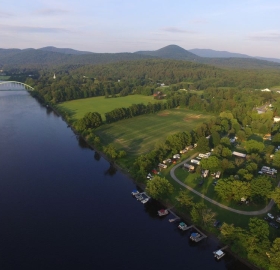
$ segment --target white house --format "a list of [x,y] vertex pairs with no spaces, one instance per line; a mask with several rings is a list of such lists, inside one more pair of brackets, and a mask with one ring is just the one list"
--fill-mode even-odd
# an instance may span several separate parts
[[280,116],[276,116],[273,118],[274,122],[279,122],[280,120]]

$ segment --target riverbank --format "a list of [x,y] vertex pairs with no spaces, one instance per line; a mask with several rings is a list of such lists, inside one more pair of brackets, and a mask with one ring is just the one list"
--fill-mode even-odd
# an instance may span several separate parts
[[[128,169],[127,168],[123,168],[120,166],[114,161],[110,160],[106,154],[101,151],[94,146],[94,145],[87,141],[87,139],[78,132],[71,123],[67,122],[67,120],[60,114],[58,110],[57,110],[53,107],[49,105],[48,108],[51,109],[66,122],[68,126],[76,136],[78,136],[84,140],[89,147],[91,149],[98,153],[99,155],[107,161],[115,168],[125,175],[135,184],[143,190],[145,190],[145,185],[142,183],[137,182],[130,174]],[[159,202],[166,208],[171,208],[172,206],[172,211],[174,212],[190,225],[191,223],[191,217],[187,213],[183,213],[169,204],[163,201]],[[226,251],[227,252],[247,266],[254,270],[256,270],[260,268],[258,268],[247,261],[241,258],[236,254],[233,252],[228,248]],[[200,230],[204,232],[207,236],[213,238],[211,239],[215,239],[215,241],[219,247],[225,246],[218,238],[215,234],[205,230],[198,226],[197,226]]]

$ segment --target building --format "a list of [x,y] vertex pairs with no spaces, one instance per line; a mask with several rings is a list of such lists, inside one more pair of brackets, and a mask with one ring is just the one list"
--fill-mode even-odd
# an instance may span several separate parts
[[246,156],[247,155],[239,152],[233,151],[232,154],[233,155],[238,157],[245,158]]
[[273,118],[274,122],[275,123],[280,121],[280,116],[276,116]]

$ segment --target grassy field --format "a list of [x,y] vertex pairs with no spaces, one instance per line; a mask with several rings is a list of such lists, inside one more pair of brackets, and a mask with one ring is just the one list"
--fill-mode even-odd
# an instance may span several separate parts
[[82,99],[75,100],[64,102],[58,105],[58,107],[68,112],[73,120],[77,120],[81,118],[88,112],[99,112],[102,116],[103,120],[105,120],[104,114],[116,108],[122,107],[126,108],[134,104],[138,104],[142,103],[144,104],[153,103],[157,101],[152,96],[134,95],[128,95],[130,96],[113,98],[97,97]]
[[101,139],[102,144],[107,144],[112,143],[119,149],[125,150],[129,155],[138,156],[151,150],[155,144],[161,141],[164,141],[169,134],[173,134],[182,131],[190,131],[203,122],[207,121],[212,116],[203,114],[199,114],[196,112],[185,109],[173,109],[162,111],[156,114],[144,115],[110,124],[104,125],[97,129],[96,133]]

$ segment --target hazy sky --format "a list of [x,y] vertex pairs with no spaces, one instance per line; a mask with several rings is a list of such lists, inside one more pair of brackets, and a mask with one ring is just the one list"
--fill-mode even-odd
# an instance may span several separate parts
[[133,52],[139,50],[155,50],[171,44],[176,44],[186,49],[203,48],[242,53],[254,56],[275,57],[280,59],[280,0],[170,0],[46,0],[0,0],[0,48],[38,48],[46,46],[54,46],[62,48],[71,48],[96,52]]

